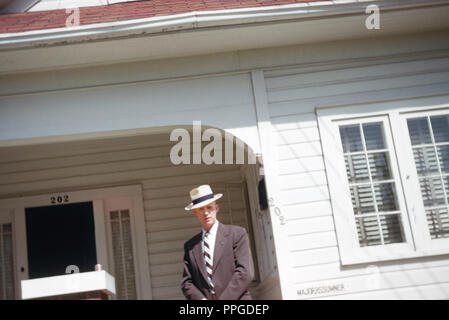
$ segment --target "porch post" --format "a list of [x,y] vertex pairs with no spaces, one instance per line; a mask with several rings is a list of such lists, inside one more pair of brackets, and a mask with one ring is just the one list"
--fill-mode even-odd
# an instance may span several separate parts
[[275,252],[273,254],[276,260],[275,265],[279,277],[282,299],[295,299],[294,288],[290,277],[289,254],[288,248],[289,248],[286,226],[287,222],[283,214],[279,189],[277,185],[277,174],[276,151],[272,137],[272,126],[269,113],[264,75],[262,70],[256,70],[251,72],[256,115],[261,154],[263,160],[263,164],[266,186],[267,196],[269,203],[269,208]]

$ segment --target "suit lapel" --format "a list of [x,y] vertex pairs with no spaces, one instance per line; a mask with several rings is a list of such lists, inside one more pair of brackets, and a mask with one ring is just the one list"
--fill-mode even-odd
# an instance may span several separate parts
[[193,255],[195,259],[201,273],[205,280],[207,281],[207,274],[205,265],[204,256],[202,250],[202,234],[201,232],[198,236],[197,234],[198,239],[197,243],[195,245],[192,250],[193,251]]
[[221,223],[218,226],[217,234],[216,239],[214,251],[213,264],[213,271],[215,271],[219,261],[223,254],[224,250],[224,246],[226,242],[226,240],[229,235],[228,228],[227,230],[226,226]]

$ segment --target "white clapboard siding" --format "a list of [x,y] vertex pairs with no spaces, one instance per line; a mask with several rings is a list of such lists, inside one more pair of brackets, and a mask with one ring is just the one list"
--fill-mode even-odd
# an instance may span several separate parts
[[[300,203],[284,204],[283,207],[283,212],[288,220],[294,219],[314,217],[328,216],[332,215],[332,211],[330,201],[326,199],[327,200],[315,201],[309,201]],[[300,192],[300,190],[297,191]]]
[[0,198],[14,197],[23,194],[32,194],[65,190],[77,190],[140,183],[143,189],[143,199],[153,299],[184,299],[179,285],[182,273],[183,245],[191,237],[200,231],[200,225],[195,216],[183,208],[190,202],[189,191],[199,184],[211,184],[214,192],[225,194],[218,202],[221,208],[217,218],[224,223],[230,223],[248,228],[246,204],[244,197],[240,165],[173,165],[170,161],[170,149],[177,142],[170,142],[168,134],[159,134],[155,136],[140,136],[69,142],[17,148],[5,148],[1,150],[0,175]]
[[[384,285],[377,289],[361,288],[360,282],[364,282],[366,278],[366,266],[341,267],[337,240],[329,194],[318,125],[315,110],[316,106],[322,106],[378,100],[380,92],[385,99],[394,98],[401,94],[409,95],[418,90],[435,90],[449,86],[449,57],[417,61],[383,63],[380,59],[377,63],[356,62],[343,64],[331,64],[266,71],[265,76],[269,112],[272,125],[272,139],[276,154],[282,211],[286,219],[285,231],[288,235],[289,260],[292,279],[297,289],[323,286],[342,283],[345,287],[345,291],[335,291],[311,296],[302,294],[297,295],[298,299],[318,298],[325,297],[361,298],[382,297],[381,292],[391,298],[403,298],[420,296],[410,290],[414,286],[427,292],[423,297],[444,297],[444,293],[437,293],[438,282],[446,288],[449,281],[448,260],[443,258],[440,263],[433,261],[419,264],[412,261],[401,261],[379,267],[385,279]],[[407,270],[406,276],[399,274],[402,269]],[[433,273],[437,274],[434,279],[429,276]],[[395,296],[395,291],[402,292]]]
[[308,142],[285,144],[276,146],[276,155],[278,160],[289,160],[298,158],[303,157],[308,157],[321,156],[322,154],[321,144],[319,140],[313,141]]
[[323,299],[328,299],[332,300],[341,299],[346,300],[350,299],[357,300],[396,300],[400,299],[413,300],[438,300],[443,299],[445,300],[449,291],[449,282],[443,282],[445,283],[432,284],[419,286],[415,285],[399,288],[380,290],[371,290],[363,292],[351,294],[345,294],[335,295],[327,297],[323,297]]
[[[378,272],[379,270],[373,268],[364,273],[366,274],[356,275],[342,279],[335,279],[327,281],[323,281],[311,282],[297,285],[297,289],[303,289],[329,286],[333,284],[343,284],[344,290],[337,292],[321,293],[319,297],[338,295],[347,295],[346,298],[350,298],[356,294],[363,294],[372,291],[377,291],[390,290],[395,292],[399,289],[413,287],[419,290],[419,287],[433,285],[438,286],[447,283],[447,275],[449,272],[449,265],[445,265],[432,268],[432,272],[424,268],[405,270],[399,270],[388,272]],[[443,291],[434,297],[441,299],[445,297],[447,293]],[[317,294],[309,294],[306,298],[316,298]],[[403,298],[408,298],[403,296],[397,296],[396,299]],[[429,298],[422,295],[421,299]]]
[[327,185],[327,179],[324,171],[317,171],[313,172],[299,173],[294,173],[289,175],[285,175],[279,176],[279,180],[280,184],[284,190],[299,188],[303,188],[316,186],[320,186]]

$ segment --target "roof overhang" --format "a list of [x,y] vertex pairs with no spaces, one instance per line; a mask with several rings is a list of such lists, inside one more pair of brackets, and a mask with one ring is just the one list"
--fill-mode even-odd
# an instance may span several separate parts
[[[231,51],[283,46],[306,43],[373,37],[440,30],[449,28],[449,0],[416,1],[412,0],[349,1],[317,2],[259,8],[197,12],[168,16],[118,22],[86,25],[82,26],[4,34],[0,34],[0,74],[23,72],[141,60],[147,60]],[[370,4],[376,4],[380,10],[380,30],[368,30],[364,24],[370,14],[365,11]]]

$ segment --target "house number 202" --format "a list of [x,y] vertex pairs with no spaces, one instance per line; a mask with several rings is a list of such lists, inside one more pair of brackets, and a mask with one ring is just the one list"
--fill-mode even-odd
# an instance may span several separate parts
[[50,198],[51,202],[51,204],[53,204],[69,202],[69,196],[67,195],[61,195],[59,196],[53,196]]

